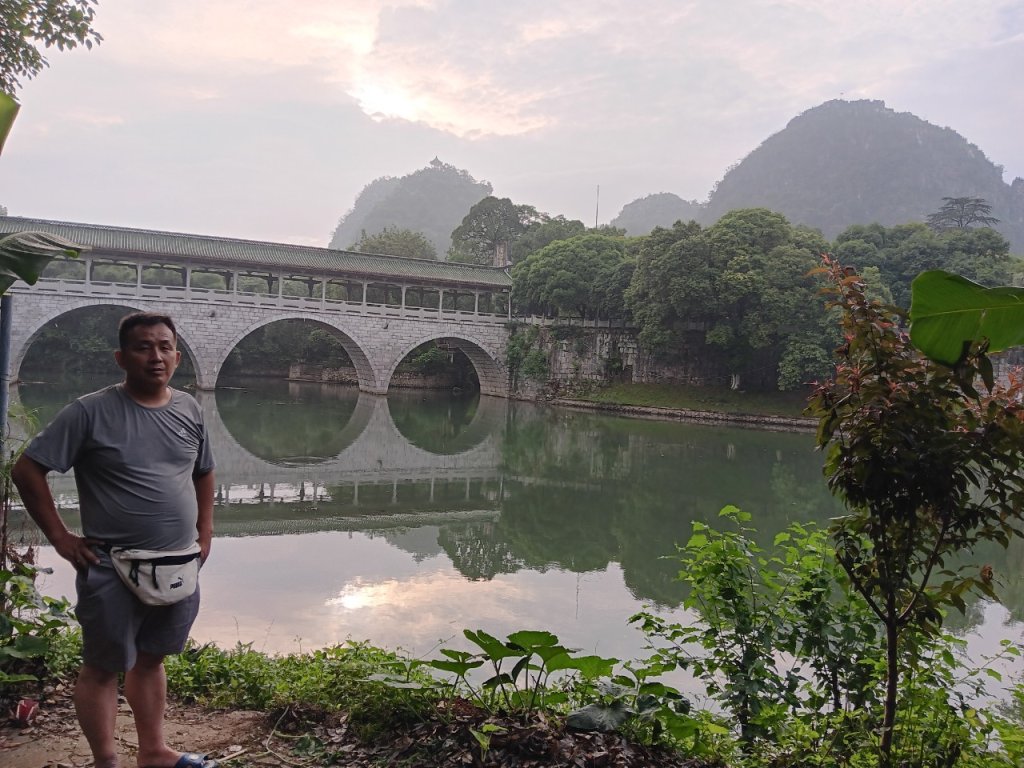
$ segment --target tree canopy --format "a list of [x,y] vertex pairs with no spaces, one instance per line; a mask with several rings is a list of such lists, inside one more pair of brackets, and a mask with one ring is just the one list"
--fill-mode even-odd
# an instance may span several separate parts
[[527,229],[519,238],[512,243],[510,255],[513,263],[518,263],[534,252],[556,241],[569,239],[586,233],[587,229],[583,222],[578,220],[570,220],[561,215],[548,218],[546,214],[541,214],[541,220],[533,223]]
[[12,94],[21,86],[23,80],[31,79],[47,66],[48,62],[40,49],[54,47],[60,50],[72,49],[80,45],[90,48],[102,41],[101,35],[92,29],[96,0],[0,0],[0,88],[3,93]]
[[927,224],[937,231],[943,231],[951,229],[966,229],[975,224],[990,227],[998,223],[999,219],[991,215],[992,207],[987,201],[981,198],[967,197],[943,197],[943,204],[940,209],[927,217]]
[[1015,261],[1009,254],[1010,243],[996,231],[986,227],[970,228],[953,228],[938,232],[921,222],[890,227],[877,224],[853,226],[841,233],[835,241],[834,254],[837,259],[861,272],[870,267],[877,267],[884,283],[891,292],[893,303],[903,308],[909,307],[912,280],[920,273],[928,270],[941,269],[955,272],[984,285],[1002,285],[1012,283]]
[[510,199],[488,196],[475,204],[451,234],[452,245],[447,257],[451,261],[484,265],[494,265],[499,257],[510,262],[512,247],[528,230],[532,225],[541,223],[547,219],[546,215],[538,212],[533,206],[515,204]]
[[370,236],[364,229],[359,241],[350,246],[350,250],[366,253],[380,254],[428,259],[436,259],[437,253],[433,245],[422,233],[396,227],[386,227],[381,231]]
[[[825,316],[816,281],[808,276],[828,244],[815,232],[790,225],[783,215],[763,209],[732,211],[706,230],[695,222],[674,225],[671,229],[656,229],[640,244],[636,272],[625,298],[640,331],[640,342],[663,357],[672,358],[699,332],[706,343],[723,353],[735,378],[742,374],[789,389],[828,371],[828,336],[824,324]],[[775,371],[773,376],[765,378],[766,370]]]
[[512,268],[513,294],[520,313],[591,318],[600,317],[621,317],[625,314],[624,293],[631,279],[635,261],[627,252],[625,237],[591,233],[556,241],[533,253]]

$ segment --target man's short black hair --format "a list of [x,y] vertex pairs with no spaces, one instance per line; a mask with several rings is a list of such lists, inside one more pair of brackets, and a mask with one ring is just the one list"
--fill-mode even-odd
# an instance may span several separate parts
[[175,325],[170,316],[165,314],[149,312],[136,312],[125,316],[120,320],[118,328],[118,340],[120,349],[125,350],[129,335],[133,329],[139,326],[152,326],[163,324],[169,328],[176,342],[177,340],[177,333]]

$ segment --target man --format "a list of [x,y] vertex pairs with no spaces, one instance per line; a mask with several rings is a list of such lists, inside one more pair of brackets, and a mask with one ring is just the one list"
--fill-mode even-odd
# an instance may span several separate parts
[[[166,702],[165,656],[182,651],[199,608],[199,592],[170,606],[143,605],[122,583],[110,563],[110,547],[178,550],[199,543],[201,562],[207,559],[211,548],[214,489],[213,460],[200,406],[189,394],[168,387],[180,359],[175,325],[169,316],[137,312],[121,319],[116,360],[125,373],[123,382],[84,396],[64,408],[54,421],[32,440],[12,471],[25,508],[59,554],[76,568],[77,614],[83,634],[83,661],[74,694],[76,712],[98,768],[113,768],[119,764],[115,736],[119,674],[125,672],[125,696],[133,711],[138,737],[138,764],[143,768],[211,768],[217,763],[197,754],[180,754],[164,742],[163,725]],[[45,477],[49,471],[65,472],[73,466],[78,489],[83,537],[69,531],[59,516]]]

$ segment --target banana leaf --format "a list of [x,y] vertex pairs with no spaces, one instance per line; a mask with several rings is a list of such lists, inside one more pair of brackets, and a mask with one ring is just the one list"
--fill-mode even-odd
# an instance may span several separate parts
[[988,339],[990,352],[999,352],[1024,343],[1024,289],[1015,287],[986,288],[958,275],[940,270],[932,270],[920,273],[912,283],[912,301],[910,311],[910,334],[913,345],[930,359],[948,365],[954,365],[960,361],[972,342]]
[[0,92],[0,152],[2,152],[4,143],[18,113],[20,106],[10,95]]
[[0,294],[4,293],[18,278],[32,285],[37,281],[49,262],[56,256],[77,257],[84,248],[56,235],[40,232],[20,232],[0,237]]

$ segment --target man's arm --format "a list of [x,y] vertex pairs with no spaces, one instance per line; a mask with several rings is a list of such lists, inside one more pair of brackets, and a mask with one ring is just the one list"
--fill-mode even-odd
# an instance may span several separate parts
[[92,549],[94,541],[71,533],[64,524],[58,513],[46,479],[48,471],[46,467],[23,454],[12,468],[12,479],[29,514],[61,557],[65,558],[77,568],[99,563],[99,559]]
[[201,558],[204,563],[209,555],[212,543],[214,496],[215,489],[214,472],[210,471],[204,474],[193,477],[198,508],[197,529],[197,540],[201,549]]

